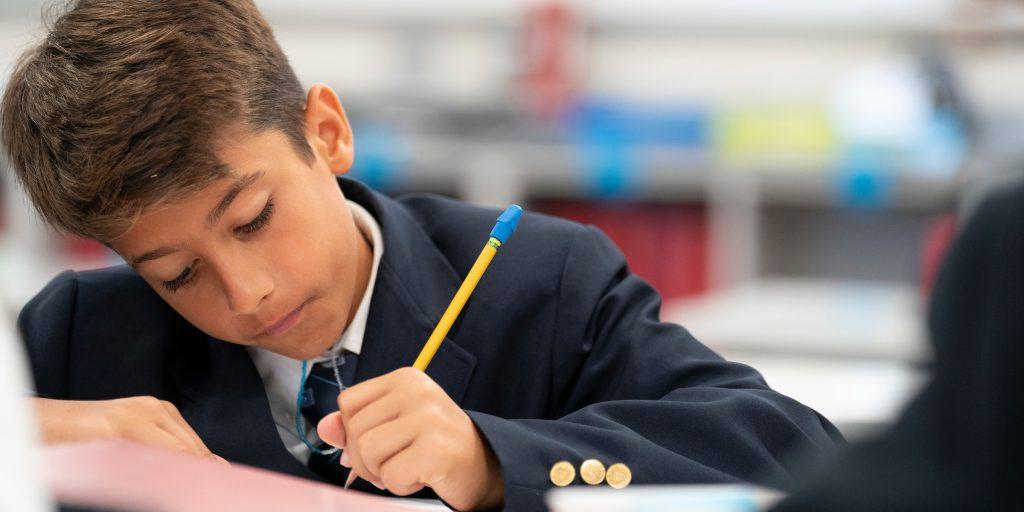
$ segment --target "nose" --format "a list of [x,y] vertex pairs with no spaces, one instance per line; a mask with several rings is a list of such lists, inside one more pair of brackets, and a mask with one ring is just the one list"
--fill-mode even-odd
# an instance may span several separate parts
[[274,287],[272,278],[266,271],[257,264],[246,262],[244,258],[233,258],[222,262],[220,271],[222,283],[229,307],[232,313],[243,315],[255,313],[267,298],[272,294]]

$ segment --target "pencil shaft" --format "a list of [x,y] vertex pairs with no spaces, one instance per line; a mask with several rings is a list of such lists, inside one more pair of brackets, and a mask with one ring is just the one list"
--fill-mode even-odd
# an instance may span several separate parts
[[497,250],[496,243],[489,241],[483,249],[426,343],[412,366],[424,372],[437,351],[495,255]]

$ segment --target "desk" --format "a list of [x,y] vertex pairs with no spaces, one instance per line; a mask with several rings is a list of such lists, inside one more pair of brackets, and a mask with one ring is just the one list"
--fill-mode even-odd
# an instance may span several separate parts
[[862,438],[884,429],[896,418],[906,403],[920,388],[927,376],[920,364],[931,358],[923,326],[923,305],[916,288],[908,285],[802,279],[766,279],[712,292],[696,299],[680,301],[666,305],[662,319],[683,325],[698,339],[730,360],[750,365],[760,371],[772,388],[813,408],[827,417],[850,439]]

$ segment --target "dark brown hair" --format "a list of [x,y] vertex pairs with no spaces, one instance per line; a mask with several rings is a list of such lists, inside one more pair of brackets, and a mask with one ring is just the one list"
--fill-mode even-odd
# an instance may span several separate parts
[[230,174],[216,158],[212,144],[220,129],[236,122],[255,132],[274,128],[283,132],[307,161],[313,156],[304,134],[304,92],[264,18],[250,0],[80,0],[71,2],[55,20],[42,44],[24,54],[16,66],[0,105],[0,136],[19,180],[42,217],[52,226],[83,236],[107,242],[123,233],[148,205],[189,195]]

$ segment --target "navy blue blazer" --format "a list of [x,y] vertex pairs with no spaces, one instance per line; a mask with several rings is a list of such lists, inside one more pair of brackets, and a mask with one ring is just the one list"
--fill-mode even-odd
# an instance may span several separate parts
[[[494,261],[427,372],[469,414],[501,462],[508,510],[541,510],[552,464],[563,459],[576,465],[588,458],[630,466],[634,484],[736,482],[745,481],[785,487],[790,480],[790,456],[830,450],[841,438],[832,425],[814,411],[770,389],[754,369],[724,360],[677,325],[659,322],[660,297],[647,283],[629,272],[622,253],[597,229],[542,215],[526,213],[516,233]],[[123,266],[94,271],[62,273],[24,307],[19,319],[40,396],[87,401],[149,394],[172,402],[213,452],[233,461],[312,479],[319,479],[286,450],[272,420],[264,387],[245,348],[208,337],[179,316],[130,268]],[[386,248],[378,271],[356,381],[362,381],[411,364],[484,244],[498,212],[435,196],[417,195],[393,200],[348,179],[338,180],[346,197],[364,206],[380,222]]]

